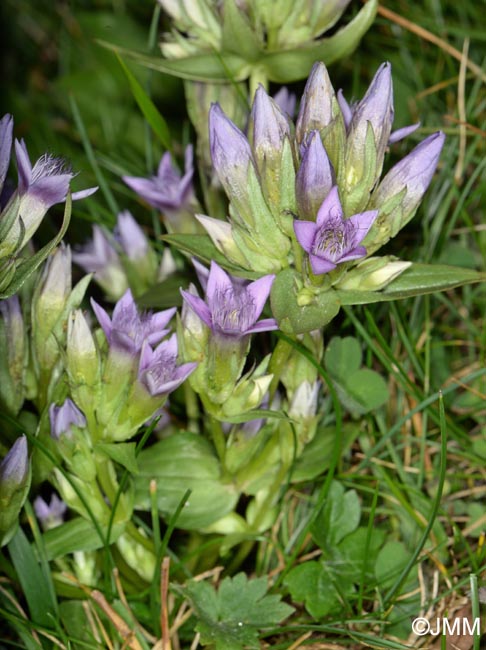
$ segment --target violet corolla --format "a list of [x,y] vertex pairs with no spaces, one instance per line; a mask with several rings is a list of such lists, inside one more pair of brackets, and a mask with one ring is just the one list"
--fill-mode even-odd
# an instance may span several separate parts
[[181,291],[185,301],[193,311],[211,330],[214,335],[228,338],[241,338],[253,333],[278,329],[277,322],[272,318],[258,321],[271,289],[275,276],[267,275],[244,286],[239,282],[229,276],[214,260],[211,265],[207,283],[205,301],[198,297],[186,291]]
[[194,169],[193,164],[193,149],[190,144],[185,150],[185,168],[183,176],[174,165],[170,152],[166,152],[162,157],[157,170],[157,175],[150,178],[123,176],[124,182],[140,196],[147,203],[161,212],[165,220],[166,225],[169,232],[178,232],[193,233],[198,231],[199,227],[193,216],[199,207],[194,193],[193,182]]
[[345,219],[342,207],[339,199],[338,189],[335,185],[323,202],[317,214],[317,222],[294,220],[294,227],[297,239],[304,250],[308,253],[310,263],[313,273],[317,275],[329,272],[336,268],[337,264],[358,259],[366,255],[366,248],[361,243],[371,227],[378,214],[377,210],[369,211],[357,214]]
[[158,344],[169,331],[166,327],[177,309],[173,308],[155,313],[140,313],[133,298],[132,292],[128,289],[122,297],[116,304],[111,319],[103,308],[95,301],[91,300],[92,307],[111,347],[134,355],[140,352],[145,341],[152,345]]

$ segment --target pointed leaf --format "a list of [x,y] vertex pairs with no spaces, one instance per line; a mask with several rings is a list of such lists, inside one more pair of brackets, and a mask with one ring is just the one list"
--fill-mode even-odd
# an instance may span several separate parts
[[248,61],[254,62],[258,60],[261,55],[261,44],[254,30],[250,25],[246,16],[237,6],[234,0],[224,0],[224,10],[222,39],[222,49],[226,58],[228,52],[242,55]]
[[203,53],[181,59],[169,60],[158,57],[152,57],[139,52],[120,47],[102,40],[97,40],[98,44],[123,56],[145,67],[184,79],[207,82],[225,82],[229,80],[240,81],[248,78],[250,67],[240,56],[228,53],[223,58],[218,54],[207,54]]
[[170,133],[167,123],[143,88],[121,58],[118,53],[115,53],[120,64],[128,80],[133,95],[144,116],[152,129],[166,149],[172,150],[172,145]]

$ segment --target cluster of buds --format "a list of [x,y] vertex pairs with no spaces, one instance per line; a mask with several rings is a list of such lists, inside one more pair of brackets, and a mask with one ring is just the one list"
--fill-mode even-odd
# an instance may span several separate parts
[[[385,63],[378,70],[362,100],[349,107],[341,93],[335,93],[324,64],[316,63],[308,80],[295,124],[261,86],[256,92],[246,135],[226,116],[218,104],[212,106],[209,117],[210,142],[213,165],[229,199],[229,219],[223,222],[200,214],[198,218],[218,248],[232,264],[246,271],[260,274],[275,273],[290,267],[295,269],[300,288],[311,293],[301,297],[300,305],[312,302],[314,294],[335,287],[381,290],[409,265],[390,258],[366,258],[389,240],[413,217],[434,173],[444,141],[444,136],[440,131],[425,139],[380,180],[388,145],[414,132],[418,124],[392,132],[393,114],[393,96],[390,64]],[[357,286],[357,279],[350,277],[356,265],[366,263],[366,285]]]
[[[37,230],[48,210],[54,205],[65,201],[69,191],[70,183],[74,176],[61,159],[44,154],[32,167],[24,140],[15,141],[15,152],[18,171],[18,188],[11,192],[5,182],[10,161],[13,136],[13,118],[6,114],[0,121],[0,289],[0,293],[10,295],[9,286],[18,283],[13,282],[19,255]],[[72,194],[72,200],[84,198],[96,191],[96,187]]]
[[165,249],[161,263],[158,263],[157,256],[147,236],[130,212],[126,210],[117,215],[117,224],[113,233],[106,232],[102,227],[97,225],[93,226],[93,238],[83,246],[78,248],[73,254],[73,261],[82,267],[84,271],[93,275],[93,279],[104,291],[109,300],[117,301],[129,287],[135,296],[141,295],[151,287],[175,270],[175,265],[169,250]]
[[177,364],[178,348],[175,333],[166,338],[169,332],[167,326],[175,312],[175,308],[155,313],[140,313],[134,301],[131,291],[127,290],[115,306],[111,318],[104,309],[92,299],[92,305],[103,332],[93,334],[82,311],[73,311],[68,327],[67,354],[67,372],[71,395],[86,417],[91,437],[94,441],[112,442],[126,440],[135,434],[139,427],[153,417],[164,404],[169,393],[176,389],[195,368],[195,363]]
[[376,1],[370,0],[349,24],[329,38],[324,37],[325,33],[337,24],[351,0],[334,0],[323,2],[319,0],[181,0],[158,0],[172,21],[172,31],[166,35],[162,44],[162,53],[169,59],[178,59],[177,65],[168,69],[186,78],[226,81],[229,69],[232,79],[240,81],[249,77],[285,83],[299,80],[306,75],[313,61],[325,57],[327,63],[351,53],[372,22],[376,12]]

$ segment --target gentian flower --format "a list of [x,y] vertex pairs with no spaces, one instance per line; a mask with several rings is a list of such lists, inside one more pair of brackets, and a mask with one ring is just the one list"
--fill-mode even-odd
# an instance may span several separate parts
[[86,419],[84,415],[70,398],[67,398],[61,406],[52,403],[49,409],[49,414],[51,433],[51,437],[58,441],[64,435],[70,437],[72,434],[72,426],[83,428],[86,426]]
[[278,329],[277,323],[274,318],[258,320],[268,296],[275,277],[274,275],[266,275],[244,286],[238,281],[228,275],[216,262],[212,261],[208,278],[205,301],[189,292],[181,290],[184,299],[193,311],[211,330],[215,335],[237,339],[253,333]]
[[105,310],[91,298],[91,302],[93,309],[111,347],[127,352],[133,356],[140,352],[145,341],[152,345],[156,345],[169,332],[165,328],[177,309],[173,308],[156,313],[140,313],[133,298],[131,291],[127,290],[120,300],[116,303],[111,319]]
[[189,375],[196,367],[198,363],[186,363],[178,366],[176,362],[178,353],[177,337],[174,333],[169,339],[162,342],[154,350],[148,342],[144,343],[141,354],[138,373],[138,379],[147,389],[152,397],[168,394],[177,388]]
[[116,300],[128,289],[128,281],[117,252],[102,228],[97,225],[93,225],[93,238],[76,252],[72,254],[73,261],[80,266],[85,272],[94,274],[94,278],[98,284],[102,287],[108,297]]
[[343,211],[339,198],[337,185],[335,186],[323,202],[317,214],[316,222],[294,220],[294,228],[297,239],[304,250],[308,253],[312,271],[317,275],[331,271],[340,263],[358,259],[366,255],[366,249],[360,245],[371,227],[378,214],[378,210],[369,211],[357,214],[345,219]]
[[123,181],[151,206],[156,208],[166,217],[169,230],[176,232],[196,232],[198,223],[194,221],[193,214],[199,208],[195,195],[192,181],[194,172],[193,163],[193,150],[192,145],[188,145],[185,152],[185,170],[183,176],[174,165],[170,152],[166,152],[160,161],[156,176],[149,178],[123,176]]
[[52,494],[49,504],[39,495],[34,501],[33,504],[34,511],[44,530],[47,530],[53,528],[62,524],[64,515],[67,509],[67,505],[55,494]]
[[[62,159],[44,153],[32,167],[24,140],[15,142],[15,148],[19,179],[17,194],[19,201],[18,213],[25,229],[22,241],[18,244],[21,233],[19,218],[14,222],[4,241],[12,250],[17,247],[21,248],[34,234],[49,208],[58,203],[65,201],[69,189],[69,185],[74,175],[66,166]],[[96,187],[77,192],[72,194],[72,199],[76,200],[85,198],[96,192]]]

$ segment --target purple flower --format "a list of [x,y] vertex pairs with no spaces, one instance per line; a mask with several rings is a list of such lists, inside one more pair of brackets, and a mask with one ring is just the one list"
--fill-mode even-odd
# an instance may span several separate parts
[[138,379],[147,389],[151,396],[158,396],[170,393],[178,387],[189,375],[196,367],[198,363],[186,363],[179,366],[177,364],[178,347],[177,342],[177,338],[174,333],[168,340],[162,342],[154,350],[148,342],[144,343],[141,354],[138,373]]
[[322,142],[319,131],[312,131],[306,139],[302,146],[303,151],[301,164],[296,176],[296,195],[300,218],[313,218],[325,198],[329,193],[335,181],[334,171]]
[[157,175],[149,179],[145,178],[123,176],[123,181],[150,205],[167,214],[176,214],[180,210],[186,208],[194,198],[194,193],[192,184],[193,174],[193,150],[191,144],[185,150],[185,172],[183,176],[173,164],[171,155],[168,151],[163,155],[158,168]]
[[366,249],[360,244],[371,227],[378,214],[377,210],[356,214],[346,219],[339,199],[337,186],[334,186],[323,202],[317,214],[316,222],[294,220],[294,228],[297,239],[301,246],[309,255],[312,271],[317,275],[331,271],[340,263],[361,258],[366,254]]
[[[18,192],[20,200],[19,213],[25,228],[24,242],[28,241],[37,229],[47,210],[52,206],[65,200],[69,189],[69,183],[75,175],[67,169],[62,159],[53,157],[45,153],[32,167],[24,140],[15,141],[15,146],[19,179]],[[96,192],[96,187],[77,192],[72,194],[72,199],[76,200],[85,198]],[[13,236],[21,232],[18,223],[14,231]],[[8,238],[12,236],[11,230]]]
[[71,428],[73,425],[82,428],[86,426],[86,419],[84,415],[70,398],[67,398],[62,406],[58,406],[55,404],[51,404],[49,408],[49,414],[51,433],[51,437],[58,441],[62,435],[72,436]]
[[67,509],[67,506],[56,494],[52,494],[49,504],[39,495],[33,502],[34,511],[44,530],[46,530],[61,525],[63,521],[63,517]]
[[269,294],[275,275],[267,275],[244,286],[237,280],[229,276],[213,261],[210,268],[206,291],[205,302],[200,298],[186,291],[181,291],[186,302],[194,312],[215,334],[233,338],[241,338],[252,333],[279,329],[277,323],[274,318],[257,321],[262,311]]
[[94,274],[94,278],[101,287],[103,288],[107,295],[116,299],[124,293],[128,287],[128,282],[119,257],[117,252],[102,228],[97,225],[93,225],[93,238],[77,251],[72,254],[73,261],[84,269],[85,272]]
[[118,214],[116,227],[114,233],[115,238],[122,248],[124,253],[130,260],[135,261],[145,258],[149,250],[149,244],[145,233],[128,210]]
[[10,161],[13,133],[13,119],[11,115],[7,114],[0,119],[0,194],[4,184]]
[[16,489],[18,489],[26,482],[29,472],[28,449],[26,436],[22,435],[15,442],[0,464],[0,485],[2,492],[11,493]]
[[156,313],[140,313],[133,298],[131,291],[127,290],[120,300],[115,305],[111,320],[105,310],[91,298],[91,302],[93,309],[110,345],[134,355],[140,352],[145,341],[152,345],[156,345],[169,332],[165,328],[176,311],[175,307]]

